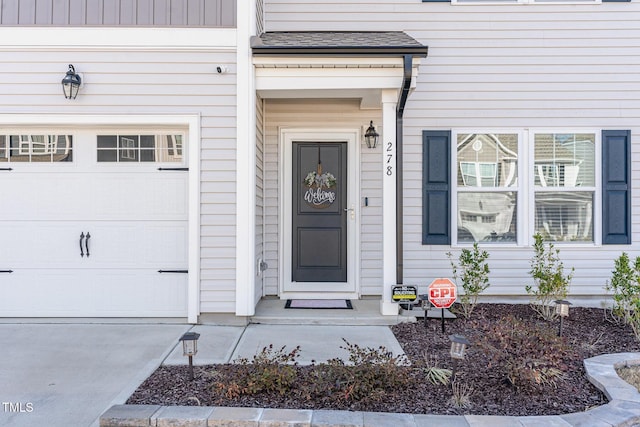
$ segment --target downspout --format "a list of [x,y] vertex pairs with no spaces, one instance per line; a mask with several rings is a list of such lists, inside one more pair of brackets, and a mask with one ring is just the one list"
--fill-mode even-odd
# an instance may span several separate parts
[[396,284],[403,284],[403,115],[411,84],[413,66],[413,55],[405,54],[403,57],[403,84],[399,96],[396,112],[396,170],[397,172],[396,189]]

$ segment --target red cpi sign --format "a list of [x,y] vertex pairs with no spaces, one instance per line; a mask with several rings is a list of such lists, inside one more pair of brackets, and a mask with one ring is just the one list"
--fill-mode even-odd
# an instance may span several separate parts
[[437,278],[429,285],[428,292],[428,299],[431,304],[437,308],[449,308],[456,301],[457,295],[457,287],[449,278]]

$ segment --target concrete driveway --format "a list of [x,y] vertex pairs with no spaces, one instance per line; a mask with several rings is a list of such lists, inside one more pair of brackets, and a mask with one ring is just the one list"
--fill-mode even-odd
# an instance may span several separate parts
[[0,324],[0,425],[15,427],[46,426],[50,427],[97,426],[99,417],[107,408],[116,403],[122,403],[149,374],[162,362],[178,343],[179,337],[189,329],[190,325],[92,324]]

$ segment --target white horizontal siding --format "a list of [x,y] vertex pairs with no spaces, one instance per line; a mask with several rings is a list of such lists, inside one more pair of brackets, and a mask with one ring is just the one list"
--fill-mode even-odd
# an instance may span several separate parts
[[[360,30],[364,31],[403,30],[429,47],[429,56],[422,60],[416,90],[410,95],[405,112],[404,131],[404,282],[427,286],[433,278],[452,275],[446,254],[451,248],[447,246],[425,246],[421,244],[422,220],[422,151],[421,132],[426,129],[479,128],[534,128],[538,127],[616,129],[631,129],[632,135],[633,212],[640,210],[640,145],[640,2],[587,5],[453,5],[449,3],[425,3],[415,0],[326,0],[321,1],[267,0],[265,6],[267,31],[298,30]],[[633,221],[633,244],[629,246],[580,247],[559,245],[566,268],[576,267],[572,288],[573,295],[593,295],[601,299],[615,259],[624,250],[635,256],[640,255],[640,215],[635,215]],[[490,248],[491,286],[486,293],[497,296],[524,295],[524,286],[531,283],[528,274],[532,248]],[[454,248],[454,257],[460,252]]]
[[[256,205],[255,220],[256,224],[255,237],[255,253],[256,260],[264,259],[264,229],[265,212],[264,208],[265,204],[264,185],[264,140],[263,129],[264,125],[263,104],[261,99],[257,96],[256,103]],[[257,265],[257,272],[258,275],[255,280],[255,290],[254,294],[256,302],[262,297],[264,292],[263,285],[263,280],[264,274],[260,273],[260,265]]]
[[[279,176],[279,128],[348,129],[363,129],[372,119],[377,126],[381,121],[381,110],[360,110],[358,100],[281,100],[267,99],[265,103],[265,206],[265,257],[270,267],[265,273],[264,283],[266,295],[276,295],[278,291],[279,242],[278,238]],[[359,263],[360,275],[360,294],[365,295],[379,295],[382,291],[382,199],[381,147],[371,151],[361,144],[361,160],[360,199],[369,198],[369,206],[364,208],[364,202],[355,208],[360,217],[361,259]],[[381,127],[376,128],[381,133]]]
[[[177,50],[119,50],[114,48],[106,50],[70,50],[62,56],[59,51],[31,49],[19,52],[14,50],[0,50],[0,113],[84,114],[161,114],[169,116],[176,114],[200,114],[201,119],[201,308],[202,312],[235,312],[235,189],[236,185],[235,160],[235,73],[217,74],[214,68],[219,64],[227,65],[231,71],[235,69],[235,52],[228,50],[192,50],[188,52]],[[77,99],[72,101],[64,99],[60,83],[70,63],[74,64],[77,71],[82,73],[84,84]]]

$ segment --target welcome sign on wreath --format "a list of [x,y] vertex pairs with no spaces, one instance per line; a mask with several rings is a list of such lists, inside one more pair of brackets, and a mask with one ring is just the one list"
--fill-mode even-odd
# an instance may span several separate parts
[[322,173],[322,166],[319,162],[317,170],[309,172],[304,180],[305,187],[308,187],[304,195],[305,202],[310,206],[316,208],[325,208],[331,205],[336,199],[336,193],[335,189],[337,181],[334,175],[328,172]]

